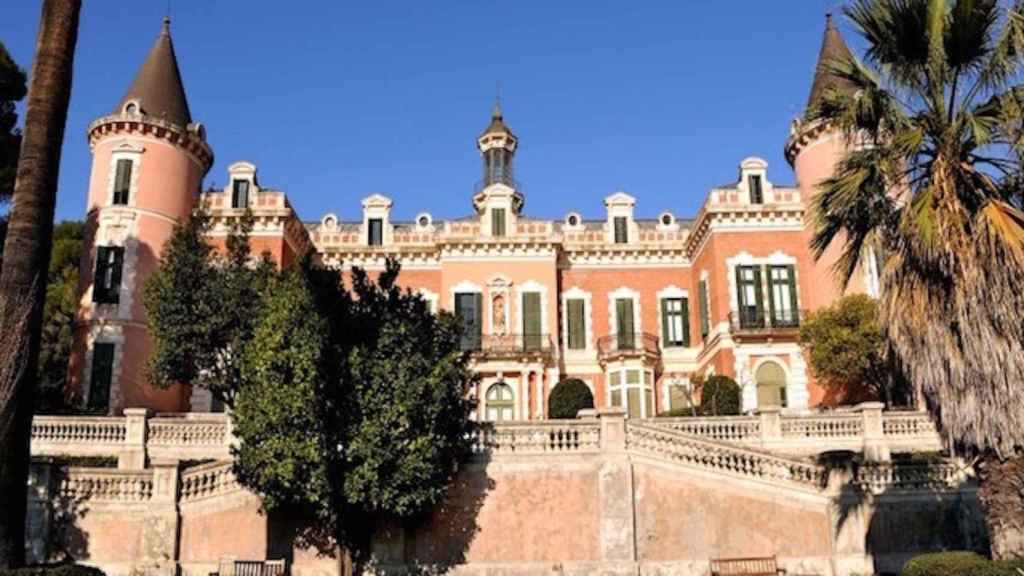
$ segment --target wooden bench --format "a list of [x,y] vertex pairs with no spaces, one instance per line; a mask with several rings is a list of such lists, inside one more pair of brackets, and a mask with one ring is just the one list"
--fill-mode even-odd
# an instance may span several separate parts
[[779,568],[775,556],[770,557],[734,558],[719,558],[710,560],[710,568],[711,576],[778,576],[786,571]]
[[224,559],[220,563],[218,572],[211,573],[210,576],[283,576],[287,575],[285,559],[271,560],[245,560]]

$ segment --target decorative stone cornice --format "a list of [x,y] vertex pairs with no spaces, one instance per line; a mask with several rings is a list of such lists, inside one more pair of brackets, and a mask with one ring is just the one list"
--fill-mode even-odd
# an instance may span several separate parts
[[822,120],[804,121],[800,119],[795,119],[791,126],[790,135],[784,146],[784,154],[789,164],[793,166],[796,156],[809,144],[821,137],[824,133],[834,129],[831,123]]
[[87,132],[90,148],[94,147],[99,141],[112,135],[137,135],[162,140],[187,152],[203,169],[204,173],[213,165],[214,157],[212,149],[206,141],[203,129],[197,125],[195,129],[184,129],[179,125],[164,120],[143,115],[142,114],[114,114],[102,117],[90,123]]

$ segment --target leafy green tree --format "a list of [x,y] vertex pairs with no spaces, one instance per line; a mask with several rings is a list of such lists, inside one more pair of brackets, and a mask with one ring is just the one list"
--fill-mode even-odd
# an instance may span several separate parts
[[[16,103],[24,98],[27,93],[27,78],[25,72],[13,61],[4,45],[0,41],[0,205],[9,200],[13,192],[15,175],[21,142],[21,132],[17,127]],[[2,251],[3,235],[0,233],[0,254]]]
[[728,376],[720,375],[713,375],[704,380],[698,380],[697,385],[700,391],[701,401],[697,409],[700,415],[707,416],[739,415],[741,411],[741,389],[737,382]]
[[996,0],[854,0],[844,11],[867,44],[863,62],[851,56],[828,64],[838,81],[813,104],[807,118],[832,125],[854,142],[816,198],[814,247],[819,255],[836,239],[844,243],[840,269],[847,281],[869,249],[882,257],[880,318],[887,338],[910,381],[922,388],[928,406],[945,438],[965,453],[982,455],[980,495],[985,508],[993,552],[998,558],[1024,554],[1024,481],[1020,473],[1024,436],[1024,227],[1021,162],[1024,152],[1021,124],[1024,117],[1024,2],[1003,3]]
[[908,403],[906,388],[896,376],[887,356],[887,343],[879,320],[878,301],[866,295],[856,294],[843,297],[829,306],[813,312],[801,325],[800,334],[801,343],[809,353],[810,365],[819,382],[829,389],[841,394],[844,399],[858,401],[871,397],[884,399],[888,405]]
[[66,412],[72,408],[65,394],[65,381],[72,343],[74,323],[78,303],[77,296],[79,277],[79,269],[84,244],[85,224],[80,221],[65,221],[55,226],[47,283],[38,369],[39,375],[39,391],[36,398],[37,412],[48,413]]
[[551,392],[548,400],[549,408],[549,417],[553,419],[575,419],[580,410],[594,408],[594,402],[593,395],[584,381],[574,378],[570,378],[557,383]]

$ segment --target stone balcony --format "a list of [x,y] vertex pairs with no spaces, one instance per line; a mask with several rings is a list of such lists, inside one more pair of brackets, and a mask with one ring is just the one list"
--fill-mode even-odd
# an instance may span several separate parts
[[660,358],[661,354],[658,337],[652,334],[641,332],[633,333],[609,334],[599,338],[597,342],[598,358],[602,363],[619,360],[634,359],[641,359],[646,361],[655,362]]
[[475,359],[480,360],[544,360],[552,358],[555,354],[554,341],[550,334],[488,334],[482,335],[477,338],[463,338],[463,349],[471,350]]

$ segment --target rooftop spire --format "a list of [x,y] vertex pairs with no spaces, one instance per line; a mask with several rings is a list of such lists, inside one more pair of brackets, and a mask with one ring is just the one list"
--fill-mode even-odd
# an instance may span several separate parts
[[114,112],[119,114],[129,100],[136,100],[144,114],[171,122],[185,127],[192,121],[176,58],[170,33],[170,18],[165,16],[159,35],[131,85]]
[[831,63],[836,61],[850,59],[852,55],[840,32],[833,22],[832,13],[828,12],[826,16],[826,26],[810,94],[807,107],[811,109],[829,88],[838,88],[849,87],[850,83],[845,79],[835,76],[830,67]]

